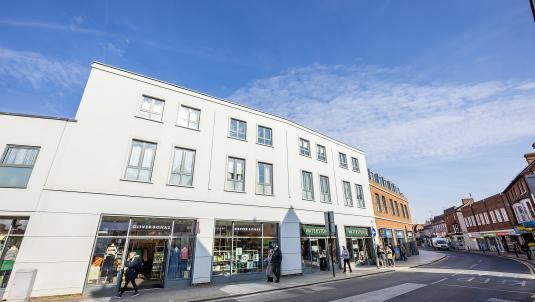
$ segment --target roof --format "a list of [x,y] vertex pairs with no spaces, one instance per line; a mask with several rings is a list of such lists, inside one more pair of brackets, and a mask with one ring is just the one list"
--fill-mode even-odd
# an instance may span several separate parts
[[71,122],[76,122],[76,120],[74,119],[63,117],[46,116],[42,115],[25,114],[21,113],[4,112],[0,112],[0,115],[4,115],[15,116],[33,118],[48,119],[55,120]]
[[533,163],[527,165],[522,171],[515,176],[515,177],[503,191],[504,194],[512,185],[514,185],[518,179],[527,174],[529,174],[528,172],[532,170],[535,166],[535,161],[531,162]]
[[184,90],[203,96],[213,99],[207,101],[211,101],[215,100],[224,104],[229,104],[236,107],[250,111],[277,118],[287,123],[292,124],[305,129],[316,134],[334,142],[344,146],[355,151],[365,154],[363,150],[352,146],[339,140],[305,126],[283,117],[256,109],[240,104],[227,100],[217,97],[212,96],[202,92],[197,91],[171,83],[134,72],[130,71],[120,68],[96,61],[94,61],[92,65],[93,69],[94,68],[99,65],[105,67],[139,77],[162,84],[166,85],[183,90]]

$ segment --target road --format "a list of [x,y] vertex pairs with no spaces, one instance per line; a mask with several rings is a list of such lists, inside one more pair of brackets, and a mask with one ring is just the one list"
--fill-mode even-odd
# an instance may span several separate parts
[[400,268],[394,272],[326,283],[260,294],[256,294],[229,299],[222,299],[216,301],[234,302],[301,301],[305,302],[324,301],[340,302],[367,301],[379,302],[384,301],[480,301],[493,302],[516,301],[535,301],[535,277],[527,266],[515,260],[492,256],[454,252],[444,252],[448,257],[429,265],[415,268]]

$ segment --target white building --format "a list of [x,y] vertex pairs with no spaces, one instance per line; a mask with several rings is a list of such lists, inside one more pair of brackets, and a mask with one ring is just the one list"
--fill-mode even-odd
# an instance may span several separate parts
[[364,152],[288,120],[150,78],[94,62],[75,120],[0,114],[0,147],[3,151],[0,166],[1,221],[5,222],[2,261],[8,264],[0,273],[8,297],[12,278],[21,269],[38,269],[32,293],[35,297],[67,294],[110,295],[116,290],[118,277],[128,251],[136,251],[145,262],[139,280],[142,287],[163,286],[177,288],[199,283],[218,282],[263,277],[263,260],[271,243],[278,242],[283,253],[282,275],[299,274],[329,268],[327,258],[330,253],[324,227],[324,211],[334,211],[337,231],[333,254],[338,258],[342,245],[346,245],[346,233],[368,238],[375,223],[366,172],[367,168]]

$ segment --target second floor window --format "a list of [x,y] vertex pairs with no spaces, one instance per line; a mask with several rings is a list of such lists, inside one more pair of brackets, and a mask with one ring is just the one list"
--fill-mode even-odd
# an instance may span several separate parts
[[25,188],[27,185],[40,149],[39,147],[8,145],[1,162],[0,163],[0,187]]
[[349,182],[344,181],[342,182],[343,186],[344,200],[344,205],[347,206],[353,206],[352,194],[351,190],[351,186]]
[[300,155],[307,156],[311,157],[310,156],[310,142],[307,140],[300,138],[299,141],[299,149]]
[[141,141],[137,140],[133,140],[129,159],[128,164],[125,175],[125,179],[140,181],[149,182],[151,179],[156,148],[156,144],[154,143]]
[[199,130],[200,116],[200,110],[192,108],[185,106],[181,106],[179,110],[178,122],[176,123],[180,126],[192,129]]
[[326,176],[320,175],[320,201],[323,202],[329,203],[331,202],[330,195],[330,187],[329,178]]
[[173,159],[171,174],[169,182],[174,185],[188,186],[192,186],[194,168],[195,152],[194,150],[184,149],[176,147],[175,149],[174,160]]
[[505,209],[506,208],[500,208],[500,209],[502,216],[503,220],[505,221],[509,221],[507,213]]
[[244,140],[246,140],[246,131],[247,125],[246,127],[246,122],[232,118],[230,122],[229,136],[233,138]]
[[339,163],[340,167],[347,169],[348,167],[347,158],[346,154],[342,153],[339,153]]
[[402,212],[402,214],[403,218],[407,218],[406,215],[405,205],[402,203],[400,203],[401,208]]
[[383,207],[385,214],[388,214],[388,209],[386,200],[384,196],[381,196],[382,200]]
[[378,212],[382,212],[382,207],[380,198],[379,194],[376,193],[375,196]]
[[153,120],[157,121],[161,121],[163,112],[164,102],[165,101],[145,96],[143,96],[143,98],[141,106],[139,113],[142,117]]
[[352,162],[352,170],[358,173],[360,173],[359,162],[358,164],[358,159],[354,157],[351,158]]
[[269,195],[273,195],[273,166],[270,164],[258,162],[257,188],[257,192],[258,194]]
[[313,184],[312,173],[306,171],[302,171],[302,198],[306,200],[314,200]]
[[396,214],[399,218],[400,216],[399,208],[398,206],[398,202],[396,201],[394,201],[394,205]]
[[325,147],[321,145],[317,145],[317,160],[318,160],[326,162],[327,160],[326,148]]
[[258,127],[258,136],[257,140],[258,144],[272,146],[272,129],[267,127],[259,126]]
[[355,184],[356,198],[357,207],[364,208],[366,207],[365,204],[363,189],[363,187],[359,184]]
[[227,167],[227,172],[226,189],[230,191],[244,192],[244,188],[245,166],[245,160],[237,158],[229,157]]

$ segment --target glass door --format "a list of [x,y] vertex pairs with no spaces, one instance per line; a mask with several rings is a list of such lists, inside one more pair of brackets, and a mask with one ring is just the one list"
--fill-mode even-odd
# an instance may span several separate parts
[[311,266],[312,270],[317,270],[321,268],[320,264],[321,258],[321,254],[320,247],[318,241],[318,239],[310,239],[311,262]]
[[[139,239],[130,239],[129,244],[128,253],[135,252],[143,264],[136,278],[136,283],[139,288],[146,288],[163,287],[165,276],[165,265],[167,257],[168,243],[168,239]],[[126,256],[127,259],[128,254]]]

